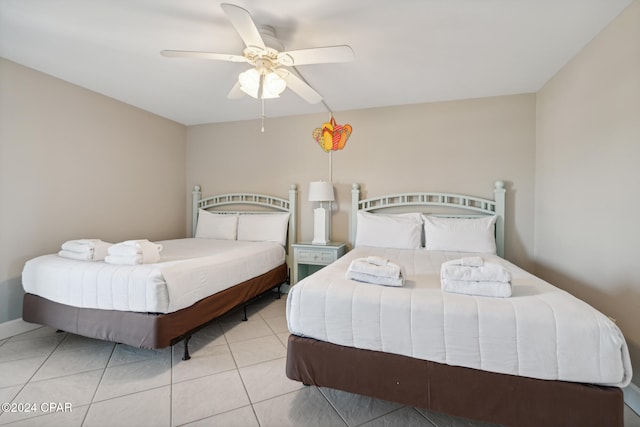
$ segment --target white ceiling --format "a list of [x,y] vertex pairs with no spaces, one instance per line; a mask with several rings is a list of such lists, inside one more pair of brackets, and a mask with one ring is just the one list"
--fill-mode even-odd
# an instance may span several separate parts
[[[258,25],[272,25],[286,50],[347,44],[353,48],[357,60],[347,63],[297,66],[297,70],[311,86],[323,96],[325,104],[308,104],[287,89],[279,99],[265,101],[266,116],[271,117],[344,110],[535,92],[633,0],[226,0],[248,10]],[[211,0],[0,0],[0,56],[186,125],[260,118],[261,102],[247,96],[240,100],[229,100],[225,97],[247,64],[205,60],[163,57],[158,53],[164,49],[209,51],[219,53],[241,54],[244,45],[220,7],[220,2]]]

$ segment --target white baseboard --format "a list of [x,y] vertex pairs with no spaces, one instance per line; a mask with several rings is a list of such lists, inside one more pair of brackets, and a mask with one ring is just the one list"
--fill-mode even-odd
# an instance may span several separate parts
[[20,319],[15,319],[0,324],[0,339],[4,339],[7,338],[36,329],[42,326],[42,325],[25,322],[24,320]]
[[623,389],[624,394],[624,398],[625,404],[631,408],[635,412],[640,416],[640,388],[632,383],[630,385]]

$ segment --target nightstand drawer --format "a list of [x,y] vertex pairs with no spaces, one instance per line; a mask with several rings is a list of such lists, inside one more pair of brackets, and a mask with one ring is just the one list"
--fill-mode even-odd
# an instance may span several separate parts
[[301,262],[308,262],[331,263],[337,259],[337,255],[336,251],[326,251],[312,250],[314,251],[306,250],[298,250],[298,260]]

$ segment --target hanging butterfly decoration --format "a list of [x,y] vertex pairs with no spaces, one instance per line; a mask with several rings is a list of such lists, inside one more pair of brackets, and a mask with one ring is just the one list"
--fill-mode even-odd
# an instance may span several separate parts
[[348,124],[341,125],[337,124],[333,116],[331,116],[330,121],[325,123],[319,128],[315,128],[312,133],[313,138],[325,152],[341,150],[345,147],[347,140],[352,132],[352,127]]

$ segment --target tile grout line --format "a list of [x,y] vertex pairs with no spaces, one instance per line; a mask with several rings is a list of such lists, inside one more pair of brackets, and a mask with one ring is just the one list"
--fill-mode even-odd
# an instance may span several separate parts
[[[261,424],[256,412],[245,382],[240,372],[240,368],[231,348],[230,344],[228,341],[224,327],[221,326],[221,330],[226,343],[230,354],[235,366],[235,370],[241,382],[246,395],[257,423],[260,427]],[[249,318],[247,314],[247,322]],[[236,408],[234,409],[240,409]]]
[[[233,352],[231,348],[231,344],[239,343],[249,341],[252,339],[263,338],[261,337],[252,338],[244,340],[236,341],[232,343],[229,342],[226,335],[225,329],[220,323],[220,330],[221,332],[230,355],[234,363],[235,368],[222,372],[236,371],[237,374],[241,382],[249,403],[248,405],[242,406],[218,413],[212,416],[216,416],[234,411],[247,406],[251,407],[252,412],[258,425],[261,426],[261,424],[254,407],[254,402],[252,402],[251,398],[244,380],[240,372],[240,367]],[[252,366],[263,362],[259,362],[248,366]],[[247,319],[249,319],[249,314],[247,314]],[[259,311],[253,314],[259,314]],[[265,335],[264,337],[270,336],[271,335]],[[264,320],[261,315],[262,320]]]
[[85,422],[90,410],[94,403],[94,400],[96,396],[97,392],[101,385],[103,380],[110,361],[116,351],[117,343],[114,343],[112,348],[111,353],[102,371],[102,374],[95,389],[88,405],[87,411],[85,413],[80,426],[84,425]]
[[[24,389],[30,383],[37,373],[41,370],[44,365],[61,345],[68,336],[68,333],[64,332],[65,336],[61,338],[56,345],[45,358],[40,365],[22,386],[20,390],[12,400],[13,401]],[[58,334],[58,332],[55,333]]]
[[169,399],[169,426],[172,427],[174,426],[173,413],[173,384],[174,374],[175,350],[174,346],[171,346],[170,353],[170,368]]
[[321,387],[308,385],[310,386],[305,386],[308,387],[315,387],[318,391],[320,394],[330,406],[338,416],[345,424],[347,427],[351,427],[345,418],[329,399],[322,390]]

